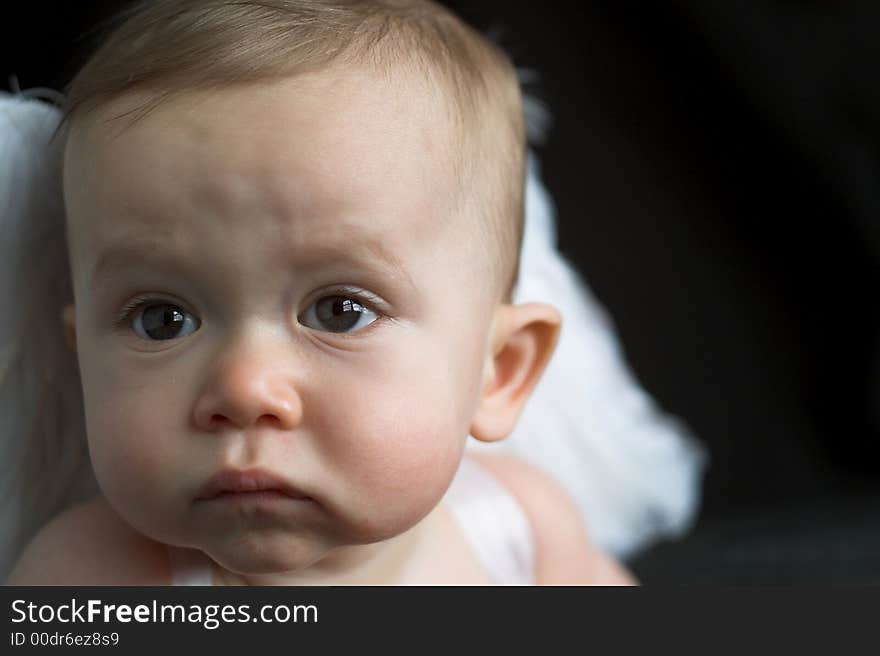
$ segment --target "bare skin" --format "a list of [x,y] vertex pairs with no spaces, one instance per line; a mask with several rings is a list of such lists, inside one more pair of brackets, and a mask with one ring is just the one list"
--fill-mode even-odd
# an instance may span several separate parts
[[[163,586],[171,583],[167,546],[147,538],[127,525],[102,497],[57,516],[34,540],[5,584],[10,585],[108,585]],[[615,560],[591,544],[572,501],[549,479],[526,464],[509,457],[476,454],[471,456],[501,480],[521,503],[529,519],[535,544],[535,576],[538,585],[636,585],[636,579]],[[306,571],[290,582],[296,585],[487,585],[491,580],[444,505],[440,504],[414,531],[400,537],[395,561],[340,578],[324,578]],[[249,585],[249,581],[215,567],[214,582],[219,585]],[[65,549],[57,549],[60,542],[67,545]]]

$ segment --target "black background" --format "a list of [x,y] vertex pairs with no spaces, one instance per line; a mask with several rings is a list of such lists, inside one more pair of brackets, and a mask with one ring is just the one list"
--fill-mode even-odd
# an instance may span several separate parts
[[[685,542],[656,548],[632,565],[644,580],[729,582],[880,581],[880,537],[874,521],[880,469],[878,351],[878,276],[880,191],[880,4],[873,2],[658,2],[512,3],[497,1],[446,2],[480,30],[493,30],[519,67],[537,70],[542,80],[528,89],[547,103],[556,119],[547,144],[539,148],[545,181],[558,206],[561,246],[614,317],[629,361],[642,383],[665,409],[681,417],[708,446],[713,461],[705,479],[703,508],[695,531]],[[95,23],[126,3],[106,1],[8,3],[0,75],[15,74],[21,87],[62,87],[93,47]]]

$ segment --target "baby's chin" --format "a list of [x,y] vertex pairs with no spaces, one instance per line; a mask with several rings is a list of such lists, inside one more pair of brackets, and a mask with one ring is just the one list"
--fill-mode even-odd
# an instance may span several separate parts
[[313,529],[292,531],[280,528],[234,532],[212,538],[203,536],[196,546],[209,556],[216,564],[231,573],[245,577],[274,576],[271,580],[250,579],[256,585],[284,582],[287,574],[287,584],[320,583],[326,576],[341,581],[360,571],[378,556],[391,540],[410,527],[409,523],[401,527],[385,521],[378,524],[380,531],[375,525],[339,526],[328,532]]
[[197,546],[221,567],[232,573],[244,576],[300,573],[317,563],[323,558],[336,546],[316,537],[293,536],[280,531],[233,536]]

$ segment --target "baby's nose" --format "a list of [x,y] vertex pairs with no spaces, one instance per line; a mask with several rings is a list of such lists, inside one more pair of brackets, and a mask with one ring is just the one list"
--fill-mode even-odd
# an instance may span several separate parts
[[302,420],[302,403],[293,381],[276,364],[261,362],[240,358],[233,362],[228,361],[213,378],[196,403],[194,410],[194,421],[199,428],[207,432],[232,427],[242,430],[257,426],[270,426],[278,430],[293,430]]

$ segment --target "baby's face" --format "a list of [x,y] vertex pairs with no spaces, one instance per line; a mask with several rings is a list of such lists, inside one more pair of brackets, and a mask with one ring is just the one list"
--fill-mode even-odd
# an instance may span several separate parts
[[[65,157],[65,188],[76,301],[76,335],[92,461],[105,496],[121,515],[144,534],[167,543],[199,547],[223,565],[237,572],[287,571],[309,565],[339,546],[379,541],[409,529],[437,504],[454,474],[479,400],[489,329],[496,306],[483,261],[458,211],[456,180],[450,169],[449,130],[438,99],[409,83],[359,73],[324,72],[286,81],[184,96],[162,106],[125,131],[101,121],[136,105],[127,97],[74,125]],[[249,486],[285,492],[220,494]]]

